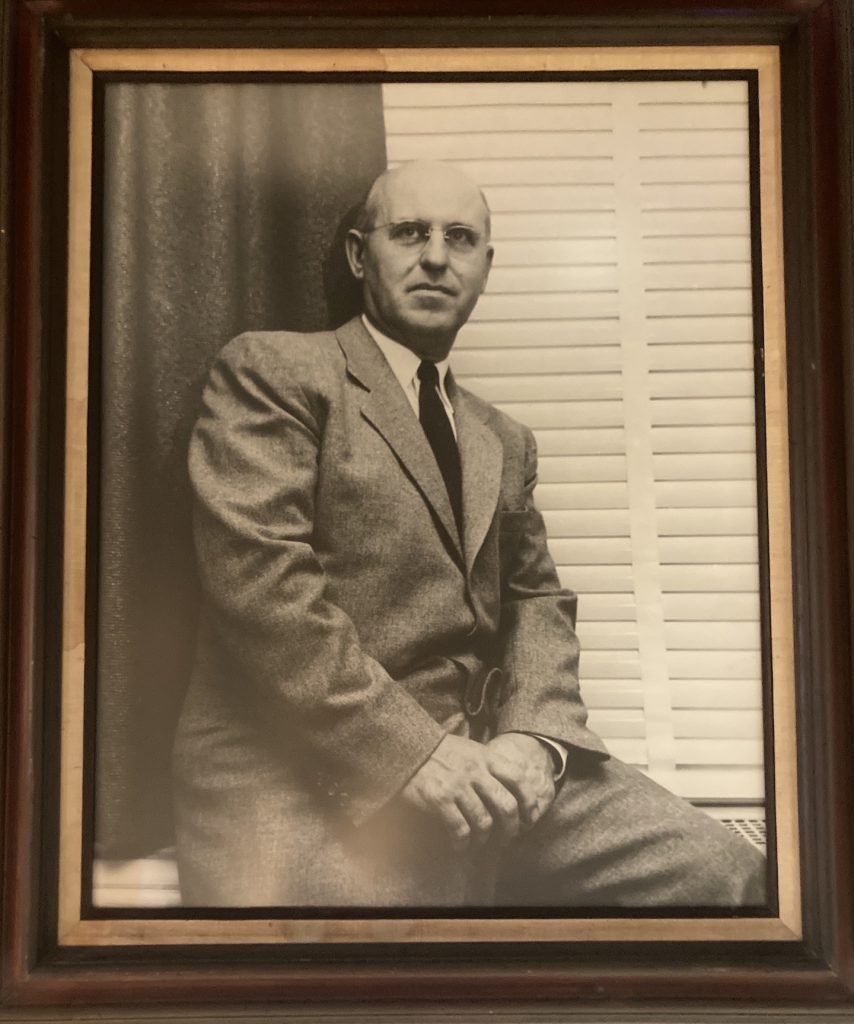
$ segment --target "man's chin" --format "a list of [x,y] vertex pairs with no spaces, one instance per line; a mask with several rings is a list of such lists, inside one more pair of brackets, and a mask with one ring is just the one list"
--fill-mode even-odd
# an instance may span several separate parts
[[446,358],[454,342],[459,325],[455,318],[421,315],[399,320],[390,333],[391,337],[410,348],[422,357],[437,361]]
[[439,298],[445,301],[419,300],[412,304],[406,309],[405,322],[413,330],[426,331],[449,332],[456,333],[461,324],[457,311],[449,308],[447,296],[440,295]]

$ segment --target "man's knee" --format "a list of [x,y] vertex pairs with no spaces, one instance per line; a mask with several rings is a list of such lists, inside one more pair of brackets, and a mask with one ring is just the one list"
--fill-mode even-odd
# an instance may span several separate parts
[[704,813],[614,758],[605,764],[572,766],[553,808],[506,859],[501,888],[509,902],[550,902],[556,905],[615,907],[702,907],[762,905],[765,901],[766,879],[765,859],[758,850]]

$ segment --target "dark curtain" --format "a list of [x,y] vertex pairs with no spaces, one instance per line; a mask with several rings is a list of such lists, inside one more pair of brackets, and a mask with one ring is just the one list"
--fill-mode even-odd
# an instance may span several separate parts
[[97,644],[95,835],[98,856],[137,857],[172,843],[169,757],[177,716],[191,670],[198,596],[190,530],[190,499],[185,464],[187,442],[203,381],[214,354],[230,337],[247,329],[319,330],[345,321],[358,307],[358,293],[346,270],[341,244],[350,214],[386,161],[380,86],[368,84],[246,83],[110,83],[105,94],[104,190],[100,410],[100,499]]

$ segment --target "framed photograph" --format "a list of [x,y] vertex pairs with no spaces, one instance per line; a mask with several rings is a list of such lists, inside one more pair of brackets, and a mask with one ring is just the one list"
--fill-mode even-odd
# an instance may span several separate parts
[[727,1019],[734,1005],[767,1021],[851,1012],[850,836],[851,686],[846,430],[850,430],[852,191],[851,9],[843,3],[762,3],[724,14],[694,3],[612,6],[595,16],[571,2],[524,16],[503,10],[352,12],[218,4],[189,11],[68,1],[47,9],[10,1],[4,8],[9,75],[3,170],[8,497],[4,998],[15,1017],[61,1005],[77,1018],[120,1002],[139,1019],[197,1019],[188,1004],[229,1003],[229,1018],[492,1019],[617,1019],[639,1019],[665,998],[677,1020]]

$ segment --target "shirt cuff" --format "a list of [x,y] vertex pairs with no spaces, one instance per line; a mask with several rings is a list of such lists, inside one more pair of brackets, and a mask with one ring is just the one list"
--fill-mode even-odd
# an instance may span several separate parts
[[535,738],[549,747],[549,749],[555,753],[557,759],[554,780],[557,781],[561,779],[566,771],[568,752],[566,748],[560,744],[548,738],[535,734]]

